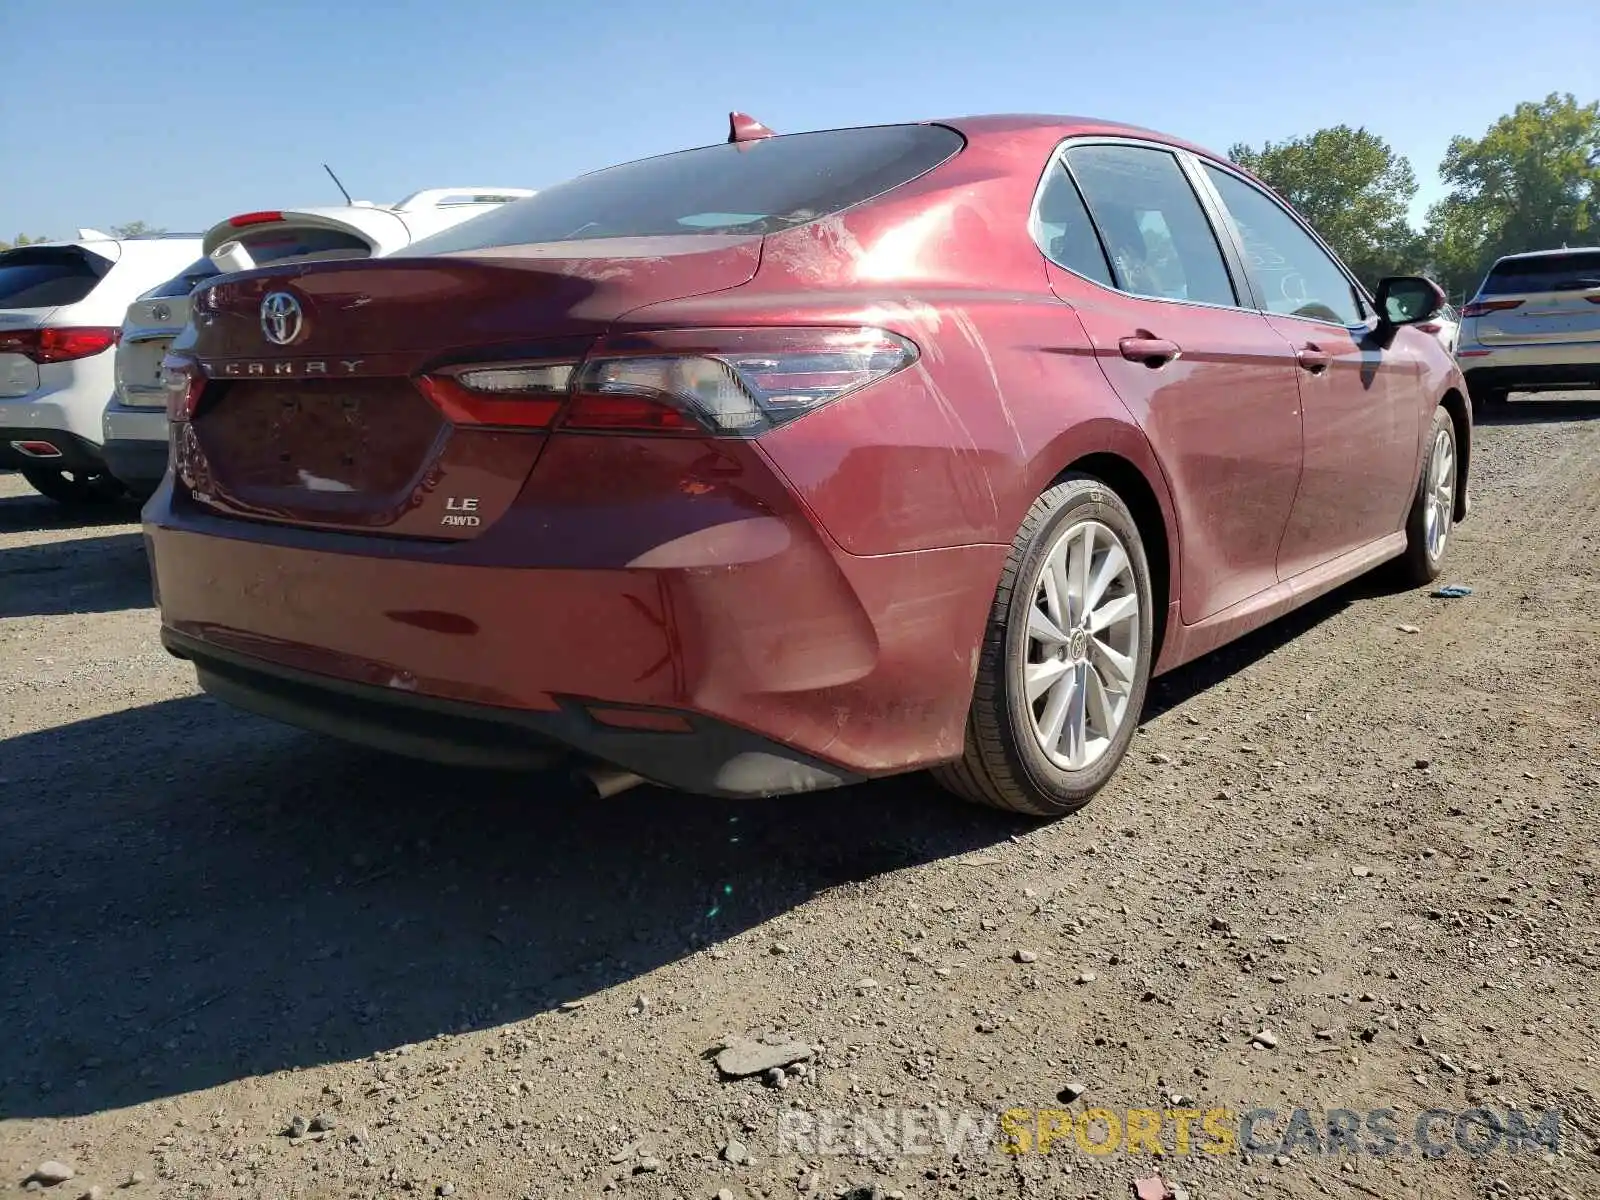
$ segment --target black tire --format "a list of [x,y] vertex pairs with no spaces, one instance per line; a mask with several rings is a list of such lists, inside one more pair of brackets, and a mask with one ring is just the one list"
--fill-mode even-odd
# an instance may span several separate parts
[[[1454,513],[1459,485],[1460,463],[1455,424],[1447,410],[1441,406],[1435,412],[1414,499],[1406,521],[1407,547],[1397,566],[1402,581],[1408,586],[1420,586],[1432,582],[1440,575],[1454,525]],[[1446,446],[1449,452],[1450,502],[1443,514],[1445,525],[1441,539],[1430,540],[1430,495],[1437,495],[1436,470],[1437,457]]]
[[111,504],[126,496],[125,487],[104,471],[32,467],[24,467],[21,471],[24,478],[37,492],[64,506],[79,507]]
[[[1124,502],[1102,481],[1078,475],[1050,488],[1033,503],[1017,534],[998,585],[981,651],[967,724],[964,758],[932,772],[944,788],[967,800],[1010,811],[1045,817],[1062,816],[1086,805],[1112,775],[1136,732],[1147,689],[1153,648],[1153,605],[1148,567],[1137,525]],[[1137,604],[1137,654],[1122,721],[1099,756],[1078,771],[1051,762],[1040,745],[1021,680],[1021,665],[1026,658],[1028,621],[1045,558],[1069,525],[1094,520],[1115,534],[1126,554]]]

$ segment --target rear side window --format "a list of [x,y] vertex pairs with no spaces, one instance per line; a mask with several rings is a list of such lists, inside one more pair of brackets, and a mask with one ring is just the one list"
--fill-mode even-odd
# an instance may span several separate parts
[[257,266],[314,256],[318,258],[365,258],[371,255],[371,245],[363,238],[347,231],[315,227],[267,227],[242,232],[236,239],[248,252]]
[[112,265],[111,261],[80,248],[68,247],[23,247],[0,253],[0,308],[16,309],[53,307],[78,303],[88,297]]
[[179,275],[145,294],[144,299],[159,299],[186,297],[195,287],[220,273],[209,258],[202,258],[186,267]]
[[660,235],[736,234],[765,235],[836,213],[918,177],[957,154],[965,142],[949,128],[927,125],[899,125],[798,134],[701,148],[615,166],[555,186],[413,244],[404,255],[445,254],[505,245]]
[[1577,251],[1508,261],[1495,264],[1478,293],[1483,296],[1560,291],[1580,291],[1600,288],[1600,251]]
[[1109,287],[1114,285],[1108,262],[1081,195],[1063,164],[1054,161],[1039,199],[1033,220],[1033,234],[1036,242],[1051,261],[1078,274]]
[[1070,148],[1066,157],[1105,243],[1118,288],[1140,296],[1235,306],[1238,301],[1220,249],[1205,213],[1174,155],[1165,151],[1125,145],[1092,145]]

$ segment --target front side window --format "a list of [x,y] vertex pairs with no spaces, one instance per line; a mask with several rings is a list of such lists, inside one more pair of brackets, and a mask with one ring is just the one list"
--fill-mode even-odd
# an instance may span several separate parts
[[1118,287],[1139,296],[1234,306],[1238,300],[1212,228],[1175,156],[1168,151],[1128,145],[1092,145],[1070,148],[1066,157],[1101,234]]
[[1352,326],[1362,323],[1365,313],[1352,283],[1339,266],[1278,202],[1234,175],[1206,164],[1204,168],[1229,212],[1243,242],[1246,259],[1259,288],[1264,308],[1271,313]]

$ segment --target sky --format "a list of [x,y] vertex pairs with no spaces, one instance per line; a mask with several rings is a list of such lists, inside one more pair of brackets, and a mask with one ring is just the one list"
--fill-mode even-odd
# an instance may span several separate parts
[[1213,148],[1288,138],[1338,123],[1368,126],[1410,160],[1423,187],[1414,214],[1442,193],[1435,171],[1452,134],[1477,136],[1518,102],[1570,90],[1583,102],[1600,98],[1600,4],[1592,1],[1354,0],[1316,4],[1279,0],[1145,0],[1137,5],[951,0],[808,0],[707,3],[702,0],[503,0],[271,0],[245,5],[229,0],[0,0],[0,43],[7,67],[0,95],[0,233],[70,237],[75,229],[135,221],[196,233],[238,211],[341,202],[320,164],[330,162],[355,197],[389,204],[424,186],[545,186],[611,163],[723,140],[730,108],[748,112],[780,132],[982,113],[1037,112],[1098,116],[1156,128]]

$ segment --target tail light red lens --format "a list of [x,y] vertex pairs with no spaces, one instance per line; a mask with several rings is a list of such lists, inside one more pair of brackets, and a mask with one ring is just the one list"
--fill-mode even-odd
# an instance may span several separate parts
[[38,365],[76,360],[99,354],[116,345],[120,338],[120,329],[116,327],[62,327],[52,328],[0,331],[0,353],[20,353]]
[[1475,317],[1484,315],[1490,312],[1514,309],[1522,305],[1524,301],[1520,299],[1496,300],[1473,301],[1466,304],[1461,311],[1462,317]]
[[539,429],[549,428],[566,399],[575,364],[569,362],[496,364],[465,368],[421,377],[417,384],[444,416],[454,424]]
[[275,223],[283,220],[281,211],[267,211],[263,210],[236,215],[228,219],[229,226],[239,228],[262,224]]
[[917,360],[917,348],[904,338],[878,329],[722,329],[661,332],[603,340],[582,362],[491,364],[459,368],[422,377],[418,384],[448,418],[457,423],[549,428],[559,431],[618,432],[754,437],[902,370]]
[[167,413],[169,421],[186,421],[192,418],[206,386],[206,379],[195,364],[189,360],[167,356],[162,360],[162,379],[167,401]]

